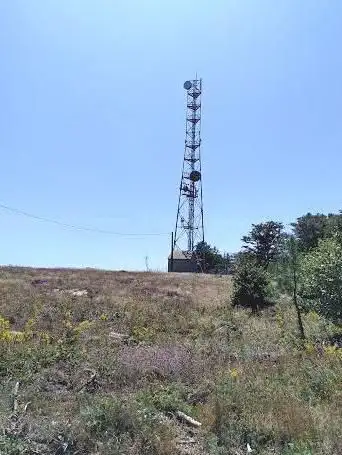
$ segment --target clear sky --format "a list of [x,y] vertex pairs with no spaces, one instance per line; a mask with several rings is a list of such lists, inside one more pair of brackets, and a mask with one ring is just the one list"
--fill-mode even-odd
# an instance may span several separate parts
[[[203,78],[202,158],[205,213],[206,240],[224,251],[236,251],[252,223],[273,219],[288,223],[308,211],[336,211],[342,208],[342,0],[103,0],[1,0],[0,5],[0,203],[62,222],[127,233],[169,233],[174,228],[184,142],[185,114],[184,81],[198,75]],[[169,236],[129,237],[78,231],[32,219],[0,209],[0,263],[45,266],[85,266],[115,269],[144,269],[146,256],[152,269],[165,270],[170,241]]]

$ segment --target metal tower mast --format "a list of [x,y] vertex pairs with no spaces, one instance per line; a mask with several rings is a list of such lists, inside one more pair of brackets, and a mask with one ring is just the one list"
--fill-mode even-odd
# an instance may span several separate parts
[[200,150],[201,144],[201,107],[202,79],[196,79],[184,82],[184,88],[187,93],[186,128],[184,157],[180,188],[175,232],[174,239],[174,246],[188,252],[190,256],[194,251],[197,243],[204,240],[203,205],[202,189],[201,156]]

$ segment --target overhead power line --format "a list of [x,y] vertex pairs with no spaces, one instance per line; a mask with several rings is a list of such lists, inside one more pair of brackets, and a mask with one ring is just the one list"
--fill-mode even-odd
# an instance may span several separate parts
[[0,208],[4,209],[13,213],[33,219],[53,224],[63,227],[76,230],[83,231],[91,232],[101,234],[113,235],[120,236],[141,236],[139,237],[148,236],[159,236],[170,235],[170,233],[127,233],[117,232],[109,230],[105,230],[92,227],[87,227],[61,222],[57,220],[47,218],[40,216],[35,215],[19,209],[15,208],[2,204],[0,204]]

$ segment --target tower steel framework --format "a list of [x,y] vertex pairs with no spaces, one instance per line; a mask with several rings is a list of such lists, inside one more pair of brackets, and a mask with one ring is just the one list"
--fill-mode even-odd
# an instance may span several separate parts
[[184,82],[184,88],[187,94],[186,103],[186,123],[185,146],[178,205],[175,231],[174,236],[174,247],[188,253],[189,257],[193,256],[196,246],[198,242],[204,241],[203,197],[202,186],[201,151],[201,115],[202,79],[196,79]]

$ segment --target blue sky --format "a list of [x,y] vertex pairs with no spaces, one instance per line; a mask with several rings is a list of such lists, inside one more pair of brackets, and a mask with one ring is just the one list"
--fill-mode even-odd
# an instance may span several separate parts
[[[0,153],[0,203],[62,222],[127,233],[169,233],[174,227],[184,143],[185,105],[184,81],[193,78],[196,72],[203,78],[203,106],[202,145],[206,240],[224,251],[235,251],[252,223],[272,219],[288,223],[308,211],[336,211],[342,207],[342,52],[342,2],[338,0],[196,0],[5,0],[0,3]],[[78,231],[31,219],[0,209],[0,263],[45,266],[88,266],[115,269],[144,269],[146,255],[152,269],[164,270],[169,249],[169,235],[126,237]]]

